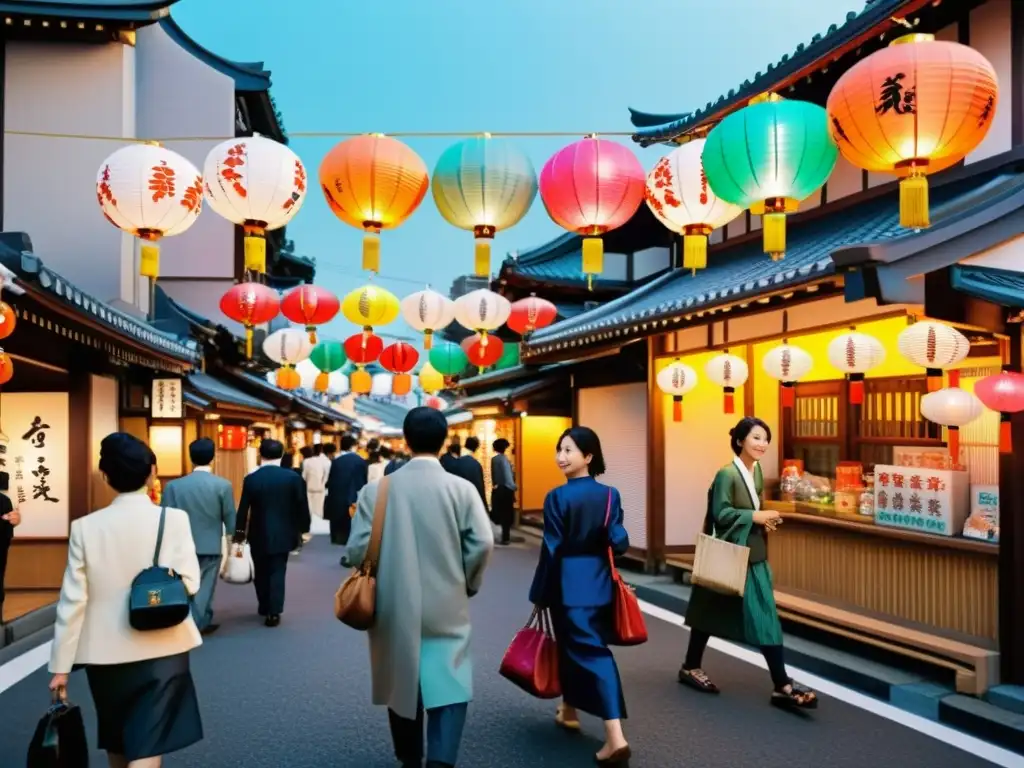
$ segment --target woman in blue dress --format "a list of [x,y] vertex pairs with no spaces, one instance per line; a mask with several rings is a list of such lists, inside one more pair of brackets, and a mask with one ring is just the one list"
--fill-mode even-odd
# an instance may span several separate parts
[[613,581],[608,555],[609,545],[616,556],[625,553],[629,546],[618,489],[600,484],[594,479],[606,471],[599,437],[587,427],[574,427],[563,432],[557,444],[556,460],[568,483],[549,492],[544,503],[544,535],[540,558],[530,592],[531,603],[550,611],[559,653],[559,674],[563,698],[555,716],[556,725],[571,731],[579,731],[578,709],[604,720],[605,742],[594,758],[599,766],[628,768],[630,751],[620,723],[627,715],[618,668],[607,643],[613,634]]

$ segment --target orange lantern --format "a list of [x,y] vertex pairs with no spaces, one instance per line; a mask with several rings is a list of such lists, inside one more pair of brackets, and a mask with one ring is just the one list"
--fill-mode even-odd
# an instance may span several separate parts
[[428,170],[421,158],[405,144],[382,134],[371,134],[351,138],[336,145],[326,156],[320,166],[320,184],[330,209],[343,222],[364,231],[362,268],[379,272],[379,233],[384,229],[396,228],[409,218],[421,203],[429,188]]
[[14,371],[14,365],[9,355],[8,355],[0,348],[0,385],[6,384],[8,382],[12,379]]
[[276,372],[276,386],[283,390],[291,391],[299,388],[301,384],[301,375],[292,367],[281,367]]
[[6,302],[0,301],[0,339],[4,339],[8,337],[14,332],[16,324],[16,315],[12,307]]
[[956,42],[936,41],[933,35],[914,34],[895,39],[892,44],[855,64],[840,77],[827,99],[827,111],[834,139],[842,155],[855,166],[869,171],[893,173],[900,178],[900,224],[905,227],[918,229],[930,226],[927,176],[954,165],[980,144],[992,125],[998,98],[997,76],[990,62],[976,50]]

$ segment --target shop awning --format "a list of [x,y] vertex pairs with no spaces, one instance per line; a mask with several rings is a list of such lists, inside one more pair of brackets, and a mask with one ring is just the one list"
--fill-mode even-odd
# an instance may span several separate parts
[[1024,273],[1001,269],[962,265],[956,265],[951,268],[950,281],[954,289],[973,297],[1014,309],[1024,308]]
[[201,397],[218,406],[223,405],[271,414],[277,413],[277,409],[269,403],[249,395],[210,375],[203,373],[194,373],[187,377],[188,385]]
[[204,411],[212,406],[212,401],[206,399],[190,391],[186,390],[183,392],[182,399],[186,404],[198,409]]
[[533,379],[508,386],[501,386],[468,396],[458,401],[457,406],[462,409],[476,408],[495,405],[511,405],[516,401],[544,391],[567,387],[567,381],[565,377],[555,376],[540,376]]

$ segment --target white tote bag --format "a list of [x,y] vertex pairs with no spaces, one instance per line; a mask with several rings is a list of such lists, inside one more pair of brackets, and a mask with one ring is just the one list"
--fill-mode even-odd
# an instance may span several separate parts
[[254,566],[248,541],[240,544],[232,543],[228,544],[228,551],[221,568],[220,577],[226,582],[232,584],[247,584],[252,582],[254,577]]

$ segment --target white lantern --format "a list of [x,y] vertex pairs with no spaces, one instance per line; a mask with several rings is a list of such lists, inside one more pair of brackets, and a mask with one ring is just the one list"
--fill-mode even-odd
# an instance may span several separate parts
[[319,369],[308,358],[299,361],[295,366],[297,372],[300,378],[300,388],[311,391],[315,390],[315,386],[316,380],[320,373]]
[[881,342],[872,336],[852,330],[839,335],[830,342],[827,352],[830,362],[835,368],[848,376],[849,384],[849,402],[858,406],[863,403],[863,386],[864,374],[883,362],[885,358],[885,349]]
[[303,328],[286,327],[278,330],[266,337],[262,347],[264,354],[276,363],[283,366],[294,367],[300,362],[309,358],[314,346],[309,340],[308,335]]
[[370,395],[381,397],[391,395],[393,388],[393,375],[389,373],[379,373],[373,375],[371,385]]
[[455,318],[458,323],[467,329],[479,333],[485,339],[488,332],[496,330],[502,326],[508,319],[511,313],[511,304],[505,297],[487,289],[478,289],[462,296],[454,302]]
[[285,226],[295,215],[303,203],[307,190],[307,173],[299,157],[285,145],[258,135],[226,141],[214,147],[207,156],[204,165],[204,189],[206,198],[215,212],[232,223],[243,226],[245,233],[245,269],[264,274],[266,266],[266,232]]
[[955,463],[960,464],[959,428],[980,417],[985,407],[977,396],[958,387],[950,387],[926,394],[921,400],[921,413],[927,420],[948,427],[948,442],[950,454]]
[[926,369],[929,393],[942,388],[942,371],[958,364],[966,358],[970,350],[970,343],[966,336],[951,326],[931,321],[922,321],[911,324],[899,334],[897,344],[899,351],[908,361]]
[[693,270],[706,268],[707,263],[708,236],[717,228],[724,226],[743,212],[743,208],[726,202],[713,193],[705,176],[701,157],[706,139],[695,139],[680,147],[658,161],[647,179],[645,198],[648,206],[659,221],[672,231],[683,235],[683,267]]
[[181,234],[194,224],[202,209],[203,181],[197,168],[183,156],[156,144],[132,144],[117,150],[101,164],[96,181],[97,198],[103,215],[115,226],[143,241],[140,254],[140,275],[149,278],[152,284],[159,275],[159,250],[157,241],[163,237]]
[[401,300],[401,311],[406,323],[416,331],[424,334],[424,349],[429,351],[432,347],[432,336],[435,331],[442,330],[452,322],[455,316],[455,304],[447,297],[428,288],[409,295]]
[[328,379],[328,394],[332,396],[340,396],[349,393],[349,380],[347,376],[339,371],[334,371],[329,374]]
[[705,368],[705,372],[709,379],[724,389],[724,413],[731,414],[735,412],[734,399],[735,389],[743,385],[747,380],[749,373],[748,365],[745,360],[732,354],[725,353],[716,356],[708,362]]
[[785,342],[766,353],[762,361],[763,368],[769,376],[779,381],[781,385],[781,399],[783,408],[790,408],[794,405],[795,397],[794,384],[808,374],[813,367],[813,359],[810,354],[800,347]]
[[673,397],[673,421],[682,422],[682,402],[684,395],[691,391],[697,384],[698,380],[695,370],[691,367],[677,360],[658,372],[655,380],[660,390]]

